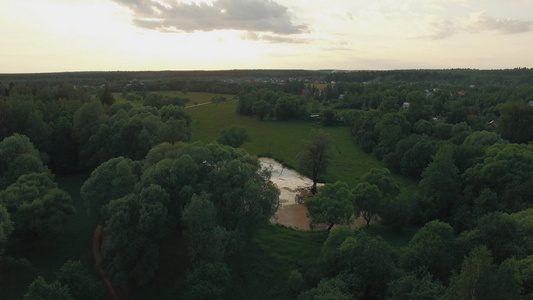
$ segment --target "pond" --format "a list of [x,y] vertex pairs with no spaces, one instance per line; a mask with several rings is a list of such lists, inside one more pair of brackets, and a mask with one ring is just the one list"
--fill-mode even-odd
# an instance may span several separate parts
[[[285,167],[273,159],[261,157],[259,160],[262,167],[271,171],[271,180],[281,191],[279,198],[281,206],[276,215],[272,218],[271,223],[278,224],[300,230],[310,230],[310,220],[307,216],[308,211],[305,205],[297,203],[296,198],[298,188],[310,188],[312,185],[312,180],[300,174],[294,170]],[[360,228],[365,227],[366,223],[363,217],[353,217],[351,225],[354,228]],[[379,220],[372,220],[370,224],[376,224]],[[320,187],[322,184],[318,184]]]
[[271,171],[271,180],[281,191],[279,199],[281,206],[271,222],[280,224],[300,230],[310,230],[309,223],[311,222],[307,216],[307,208],[302,204],[298,204],[296,200],[297,190],[299,188],[312,186],[312,180],[300,174],[294,170],[285,167],[273,159],[269,158],[259,158],[262,167]]

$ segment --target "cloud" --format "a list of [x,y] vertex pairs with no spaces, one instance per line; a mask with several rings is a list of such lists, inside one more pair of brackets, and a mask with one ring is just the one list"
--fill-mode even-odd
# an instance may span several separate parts
[[226,30],[238,30],[260,32],[269,32],[279,34],[295,34],[307,31],[307,26],[293,24],[287,7],[270,0],[222,0],[214,1],[210,4],[203,2],[198,3],[194,2],[187,3],[176,0],[169,1],[145,0],[112,0],[115,2],[131,10],[134,17],[134,24],[140,27],[165,32],[184,32]]
[[430,16],[425,18],[423,27],[426,29],[426,33],[421,35],[420,38],[439,39],[445,39],[461,32],[476,33],[486,33],[496,35],[514,34],[519,33],[528,32],[533,30],[533,22],[506,18],[507,19],[499,19],[487,15],[485,11],[479,11],[481,12],[470,13],[468,17],[464,18],[455,17],[448,19],[436,16]]
[[497,34],[510,34],[526,32],[533,30],[533,22],[529,21],[523,21],[512,19],[504,18],[506,19],[498,19],[487,15],[485,11],[479,11],[481,12],[471,13],[468,19],[466,19],[464,23],[464,27],[466,31],[475,33],[482,32],[487,32]]
[[309,42],[309,40],[304,38],[295,38],[285,35],[263,34],[258,34],[254,32],[249,31],[239,36],[242,40],[255,41],[263,41],[269,43],[275,43],[277,44],[281,43],[300,44]]
[[426,19],[427,24],[426,27],[428,33],[422,36],[422,38],[436,39],[444,39],[452,36],[456,34],[459,30],[456,20],[455,22],[449,19],[433,16]]

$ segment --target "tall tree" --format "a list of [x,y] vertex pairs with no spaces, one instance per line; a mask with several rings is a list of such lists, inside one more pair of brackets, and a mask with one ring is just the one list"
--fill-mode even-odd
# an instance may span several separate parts
[[114,104],[115,103],[115,99],[112,93],[110,92],[108,87],[104,87],[106,88],[102,91],[101,97],[100,95],[100,100],[103,105],[110,106]]
[[35,173],[48,172],[50,171],[44,166],[40,155],[33,145],[29,138],[23,135],[16,134],[5,138],[0,144],[0,190],[5,188],[16,181],[22,175],[37,172]]
[[500,122],[501,126],[500,129],[502,138],[509,140],[512,143],[525,143],[533,141],[533,131],[530,126],[533,122],[533,107],[527,105],[527,103],[520,101],[513,101],[500,105],[500,111],[501,115]]
[[450,280],[450,285],[446,292],[444,299],[493,299],[497,300],[512,299],[520,299],[520,285],[518,271],[516,261],[512,259],[504,261],[499,267],[492,262],[492,256],[490,251],[483,245],[472,250],[468,256],[463,261],[460,274],[453,276]]
[[[104,230],[106,238],[102,246],[102,257],[100,263],[103,268],[107,271],[113,283],[117,286],[124,287],[130,284],[142,286],[152,280],[158,267],[159,247],[155,241],[155,237],[144,233],[140,225],[140,216],[141,204],[138,197],[132,193],[122,198],[113,200],[106,206],[105,212],[108,217]],[[160,216],[153,216],[156,218]]]
[[225,129],[221,130],[218,139],[217,137],[217,142],[221,144],[230,146],[234,148],[239,148],[245,143],[251,141],[250,137],[247,132],[245,128],[238,127],[233,124],[229,129]]
[[331,148],[333,141],[329,134],[322,130],[313,130],[310,135],[311,140],[303,140],[302,145],[304,149],[299,155],[299,165],[303,172],[303,173],[307,175],[312,179],[313,183],[311,190],[313,195],[317,193],[317,185],[319,176],[326,172],[329,165],[333,157],[333,153]]
[[449,144],[444,144],[437,152],[432,163],[422,172],[422,179],[419,184],[420,192],[422,196],[432,204],[439,217],[449,221],[451,216],[454,214],[459,202],[461,187],[461,181],[459,175],[459,171],[454,164],[453,155],[453,145]]
[[182,215],[184,223],[186,224],[187,231],[190,241],[188,247],[189,253],[195,263],[209,263],[222,261],[226,253],[230,236],[226,229],[217,224],[216,208],[209,199],[209,195],[204,193],[199,196],[193,196],[191,202],[186,205]]
[[36,238],[46,234],[61,232],[67,217],[75,212],[70,195],[58,188],[56,184],[48,173],[30,173],[19,177],[17,181],[4,190],[0,192],[0,203],[4,205],[10,214],[14,224],[15,234],[27,238],[31,237]]
[[63,285],[68,287],[70,295],[77,300],[94,300],[104,298],[104,288],[100,281],[95,280],[91,273],[84,267],[80,261],[75,261],[69,260],[63,264],[57,274],[57,280]]
[[368,226],[373,217],[377,215],[381,209],[383,204],[382,201],[382,193],[376,185],[370,184],[366,182],[362,182],[357,185],[352,191],[355,211],[357,217],[361,216],[365,219],[367,226]]
[[454,233],[453,228],[448,224],[435,220],[428,223],[421,228],[417,232],[402,251],[400,257],[400,264],[403,269],[409,272],[422,273],[428,273],[442,281],[447,280],[455,263],[455,257],[453,256],[454,248]]
[[518,211],[530,206],[533,201],[533,168],[529,167],[533,164],[533,145],[517,144],[494,144],[486,149],[483,160],[467,170],[464,175],[465,181],[465,195],[474,198],[478,196],[484,188],[488,188],[493,192],[497,194],[499,202],[504,203],[508,211]]
[[305,205],[308,210],[308,214],[311,218],[311,229],[319,225],[326,225],[329,232],[335,224],[344,225],[349,224],[351,218],[353,214],[353,206],[351,202],[351,198],[352,196],[347,184],[342,182],[337,182],[334,184],[327,184],[323,187],[319,189],[318,193],[314,196],[305,201]]
[[252,107],[252,112],[256,115],[258,119],[262,121],[267,116],[271,113],[272,109],[270,103],[264,100],[260,100],[260,101],[255,102]]
[[7,211],[4,206],[0,205],[0,262],[2,259],[2,257],[4,250],[6,247],[8,237],[11,233],[13,229],[12,223],[10,219],[9,213]]
[[23,300],[72,300],[74,299],[70,293],[68,286],[64,285],[57,281],[50,283],[46,282],[46,281],[43,277],[39,276],[36,280],[32,282],[24,296]]
[[389,170],[385,168],[373,168],[362,176],[362,180],[372,185],[376,185],[382,193],[383,198],[390,199],[398,195],[400,191],[398,185],[394,182],[391,174]]
[[80,193],[84,200],[90,216],[94,217],[99,222],[105,220],[103,213],[103,209],[112,200],[124,197],[132,192],[132,187],[139,181],[140,165],[127,158],[121,157],[117,157],[109,160],[101,165],[91,173],[91,175],[86,181],[81,188]]

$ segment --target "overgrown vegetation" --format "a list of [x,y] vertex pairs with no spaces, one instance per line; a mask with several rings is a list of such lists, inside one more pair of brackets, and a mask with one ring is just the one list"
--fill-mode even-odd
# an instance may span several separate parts
[[[531,69],[491,71],[461,70],[428,71],[340,72],[233,71],[187,73],[190,79],[172,77],[166,72],[145,73],[147,80],[132,80],[130,73],[71,74],[70,84],[58,74],[0,76],[13,82],[0,85],[4,95],[0,103],[0,289],[6,299],[30,298],[45,293],[68,299],[88,295],[98,300],[104,293],[103,286],[95,283],[98,268],[104,268],[115,287],[149,298],[315,299],[319,297],[341,299],[453,299],[469,297],[502,299],[531,298],[531,235],[533,192],[533,136],[528,126],[533,119]],[[306,203],[313,226],[327,231],[303,232],[267,224],[277,208],[278,190],[268,181],[269,175],[261,170],[256,155],[273,157],[327,185]],[[100,261],[94,263],[91,251],[91,235],[97,223],[104,227]],[[356,231],[349,227],[353,215],[363,215],[367,227]],[[324,165],[305,164],[316,158],[327,158]],[[219,76],[231,76],[234,80],[218,81]],[[311,154],[302,162],[304,150]],[[328,151],[316,151],[315,144]],[[379,225],[369,225],[380,217]]]

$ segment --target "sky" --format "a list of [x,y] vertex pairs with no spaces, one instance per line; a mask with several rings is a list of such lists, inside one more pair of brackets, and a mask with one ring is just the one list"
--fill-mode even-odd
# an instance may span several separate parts
[[328,69],[353,70],[430,69],[470,68],[481,69],[505,69],[519,67],[533,68],[533,0],[231,0],[190,1],[166,0],[3,0],[0,6],[0,73],[29,73],[79,71],[197,70],[254,69]]

